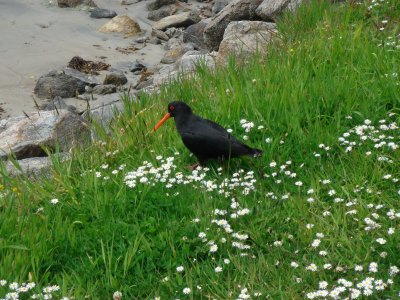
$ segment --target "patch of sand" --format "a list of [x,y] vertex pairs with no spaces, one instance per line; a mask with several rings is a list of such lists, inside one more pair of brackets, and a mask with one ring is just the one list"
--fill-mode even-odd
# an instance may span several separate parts
[[[151,65],[158,63],[165,52],[160,45],[147,44],[145,48],[134,53],[124,54],[116,50],[117,47],[129,47],[134,38],[125,38],[119,34],[101,33],[97,30],[110,19],[91,19],[88,12],[75,9],[59,8],[54,5],[49,5],[49,0],[0,0],[0,105],[5,111],[0,118],[21,115],[25,112],[35,111],[32,92],[36,82],[39,77],[52,69],[66,66],[73,56],[79,56],[88,60],[102,60],[112,66],[127,62],[134,62],[137,58]],[[136,20],[142,28],[148,33],[151,29],[152,22],[147,19],[146,1],[127,6],[120,5],[120,0],[95,0],[99,7],[113,10],[120,14],[126,14]]]

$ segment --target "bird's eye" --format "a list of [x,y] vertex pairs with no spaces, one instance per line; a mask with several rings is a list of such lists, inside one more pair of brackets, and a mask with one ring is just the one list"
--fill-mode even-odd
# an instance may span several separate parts
[[169,108],[172,112],[174,110],[174,106],[171,105]]

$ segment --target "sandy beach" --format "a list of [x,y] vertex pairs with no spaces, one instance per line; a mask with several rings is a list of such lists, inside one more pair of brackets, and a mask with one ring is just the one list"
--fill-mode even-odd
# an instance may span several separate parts
[[[134,38],[125,38],[119,34],[99,33],[98,29],[110,19],[94,19],[89,17],[89,12],[76,9],[60,8],[47,0],[0,0],[0,107],[5,111],[1,113],[0,118],[21,115],[25,112],[36,111],[32,97],[35,84],[38,78],[50,70],[60,67],[66,66],[71,58],[77,55],[88,60],[102,60],[112,66],[132,62],[138,59],[148,64],[155,64],[159,62],[165,51],[159,46],[149,44],[143,49],[131,54],[125,54],[117,51],[115,47],[126,47],[131,44]],[[96,4],[100,7],[116,11],[120,15],[126,14],[137,21],[143,30],[148,33],[151,28],[151,22],[147,18],[146,1],[126,6],[121,5],[119,0],[96,0]]]

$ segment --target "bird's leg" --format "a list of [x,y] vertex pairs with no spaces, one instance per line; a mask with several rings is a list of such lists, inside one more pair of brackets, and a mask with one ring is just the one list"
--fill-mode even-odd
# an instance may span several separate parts
[[200,163],[195,163],[197,164],[189,165],[187,168],[192,171],[196,169],[196,168],[200,166]]
[[205,159],[202,157],[196,156],[198,160],[198,163],[188,166],[189,170],[193,171],[194,170],[199,167],[204,167],[205,165],[205,163],[207,159]]

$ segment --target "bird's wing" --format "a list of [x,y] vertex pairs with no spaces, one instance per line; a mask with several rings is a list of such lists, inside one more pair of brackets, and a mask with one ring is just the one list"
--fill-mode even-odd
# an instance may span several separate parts
[[222,136],[228,139],[232,142],[235,142],[242,143],[239,141],[233,136],[223,127],[217,123],[213,121],[206,119],[200,118],[205,121],[206,126],[211,128],[215,131],[214,134],[218,133]]
[[211,132],[209,131],[205,132],[197,131],[191,131],[189,130],[182,133],[181,134],[183,142],[188,149],[198,157],[210,158],[224,155],[226,151],[225,149],[229,149],[229,141],[226,136],[222,135],[217,132]]
[[217,123],[207,119],[203,119],[206,123],[207,124],[212,128],[222,134],[226,134],[227,136],[230,135],[225,128],[220,125]]
[[222,133],[219,129],[209,130],[200,130],[198,129],[194,131],[190,130],[181,133],[182,139],[186,147],[197,156],[200,157],[210,158],[222,156],[228,157],[229,156],[236,156],[250,154],[251,148],[237,140],[228,133],[226,131]]

